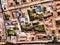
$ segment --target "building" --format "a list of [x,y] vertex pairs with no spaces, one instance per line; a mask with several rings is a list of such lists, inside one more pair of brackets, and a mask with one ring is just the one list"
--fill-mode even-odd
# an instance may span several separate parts
[[[5,16],[3,24],[4,23],[5,24],[5,28],[3,30],[5,29],[7,33],[6,32],[7,36],[5,37],[7,37],[6,41],[8,42],[19,43],[32,43],[43,42],[47,43],[50,42],[54,42],[55,41],[60,42],[60,15],[59,17],[60,13],[60,5],[59,1],[56,2],[52,0],[9,0],[5,1],[5,3],[2,3],[2,5],[4,12],[4,18]],[[2,2],[4,2],[3,0]]]

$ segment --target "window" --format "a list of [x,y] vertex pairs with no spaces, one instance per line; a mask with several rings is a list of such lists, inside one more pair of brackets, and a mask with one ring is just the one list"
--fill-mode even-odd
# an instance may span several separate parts
[[57,6],[60,6],[60,4],[57,4]]
[[30,0],[33,1],[35,0]]
[[55,34],[55,31],[53,29],[52,34]]
[[0,41],[1,43],[2,38],[0,35]]
[[13,6],[13,3],[10,3],[10,6]]
[[24,2],[26,2],[26,0],[21,0]]
[[60,20],[58,20],[57,22],[56,20],[56,25],[60,25]]
[[60,16],[60,12],[58,12],[58,16]]
[[19,2],[16,2],[16,4],[19,4]]
[[60,30],[58,30],[58,33],[60,33]]

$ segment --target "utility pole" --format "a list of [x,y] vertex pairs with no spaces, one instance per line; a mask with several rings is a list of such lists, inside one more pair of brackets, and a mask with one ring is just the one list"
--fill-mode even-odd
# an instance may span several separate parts
[[0,0],[1,10],[3,21],[4,29],[4,34],[5,32],[4,36],[6,37],[7,40],[7,33],[5,23],[4,18],[5,20],[5,11],[3,9],[2,5],[2,1]]

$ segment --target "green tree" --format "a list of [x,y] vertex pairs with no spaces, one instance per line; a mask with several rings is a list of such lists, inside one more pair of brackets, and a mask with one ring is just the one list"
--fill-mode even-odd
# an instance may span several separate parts
[[8,14],[5,14],[5,20],[9,20],[9,16],[10,17]]

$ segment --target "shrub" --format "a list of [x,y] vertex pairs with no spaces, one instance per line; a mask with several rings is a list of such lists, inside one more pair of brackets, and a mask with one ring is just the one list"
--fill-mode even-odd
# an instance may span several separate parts
[[39,32],[45,32],[45,29],[43,25],[38,25],[38,27],[35,27],[35,30]]
[[8,14],[5,14],[5,20],[9,20],[9,16],[10,17]]
[[14,30],[8,29],[8,36],[16,36],[16,34]]
[[12,0],[16,3],[18,1],[16,0]]
[[38,14],[37,17],[39,20],[42,20],[43,16],[42,14]]
[[30,16],[30,21],[34,21],[35,17],[34,19],[34,16]]

